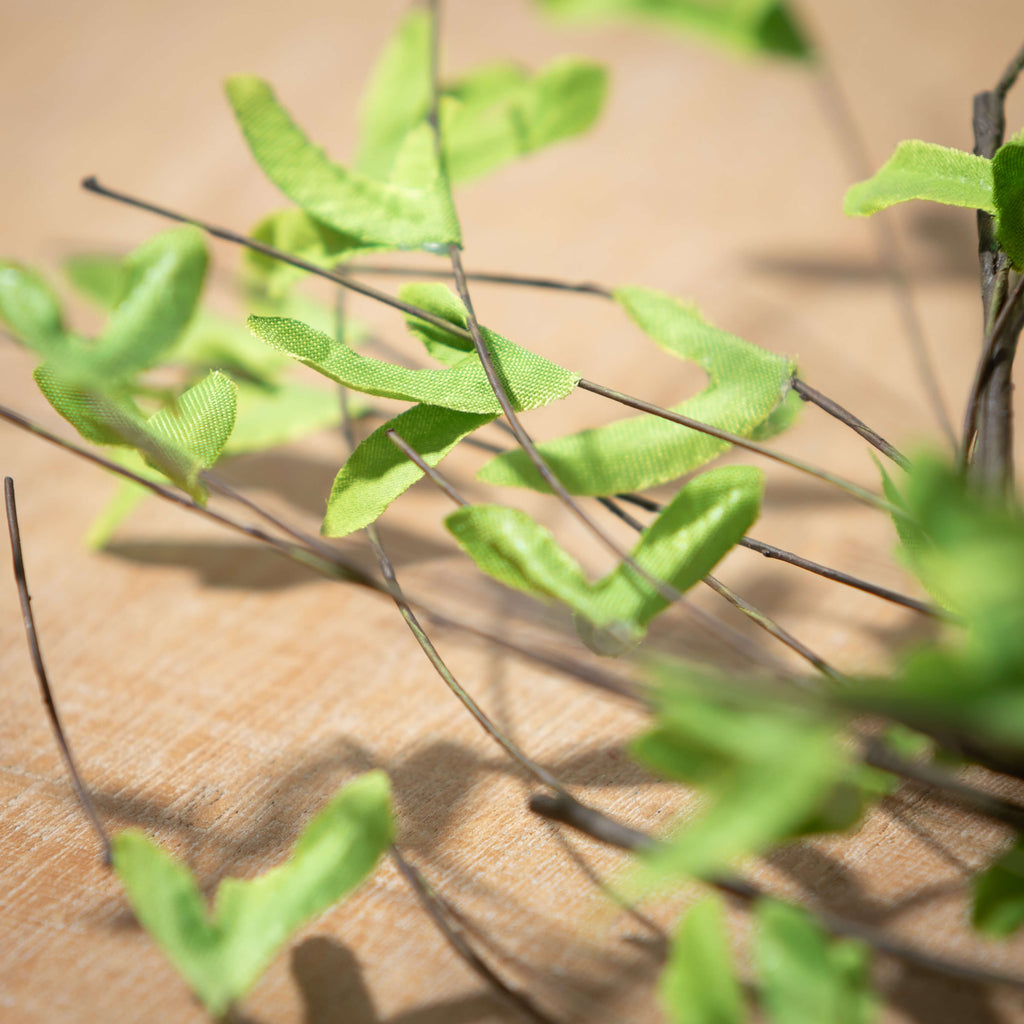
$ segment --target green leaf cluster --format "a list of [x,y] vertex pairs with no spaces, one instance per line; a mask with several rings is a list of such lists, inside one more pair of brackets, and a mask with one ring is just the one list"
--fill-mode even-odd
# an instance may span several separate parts
[[946,601],[958,618],[940,642],[911,653],[894,678],[862,680],[843,695],[852,706],[879,711],[922,731],[946,737],[955,736],[970,744],[1016,757],[1024,753],[1024,579],[1024,517],[1016,507],[1007,507],[969,490],[963,478],[941,460],[924,455],[914,460],[913,470],[907,474],[901,500],[913,523],[904,529],[902,555],[909,566],[935,594]]
[[[238,75],[227,82],[228,97],[255,159],[273,183],[298,206],[273,213],[259,222],[254,233],[259,240],[323,267],[357,255],[393,249],[425,248],[430,251],[461,241],[450,185],[489,173],[515,159],[587,130],[599,116],[606,93],[606,74],[598,64],[573,57],[561,57],[532,75],[509,61],[486,65],[440,88],[438,108],[442,142],[439,154],[429,122],[432,90],[432,15],[423,7],[414,7],[404,18],[374,68],[363,100],[361,132],[351,168],[332,162],[306,138],[261,79]],[[255,281],[278,295],[304,272],[253,252],[248,261]]]
[[704,797],[701,812],[685,821],[659,848],[644,857],[637,883],[640,888],[659,887],[683,877],[711,878],[739,859],[802,835],[851,827],[859,820],[867,801],[878,796],[887,784],[885,777],[852,761],[839,736],[839,719],[825,702],[803,693],[798,703],[792,694],[756,680],[734,680],[665,660],[652,666],[657,684],[654,725],[631,745],[633,756],[658,774],[698,789]]
[[[757,978],[756,997],[770,1024],[869,1024],[875,1017],[877,1002],[869,983],[870,952],[858,942],[830,939],[805,910],[769,898],[757,902],[755,917],[754,956]],[[676,931],[667,964],[659,980],[659,994],[668,1018],[674,1024],[743,1024],[748,1018],[746,1001],[734,969],[721,899],[708,895],[690,909]]]
[[1015,137],[999,148],[991,160],[959,150],[917,140],[900,142],[892,157],[869,179],[854,185],[846,192],[843,211],[852,216],[867,216],[893,205],[915,199],[921,199],[983,211],[996,217],[998,243],[1016,269],[1024,267],[1024,141]]
[[140,832],[132,829],[114,837],[113,864],[139,920],[213,1016],[220,1016],[251,989],[279,950],[297,929],[346,895],[369,875],[393,837],[389,782],[384,772],[370,772],[341,790],[305,828],[285,863],[251,880],[228,878],[219,885],[212,910],[208,911],[193,874]]

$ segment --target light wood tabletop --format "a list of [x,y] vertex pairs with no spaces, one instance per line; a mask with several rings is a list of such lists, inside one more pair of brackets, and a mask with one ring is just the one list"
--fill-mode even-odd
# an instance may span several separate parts
[[[82,772],[110,828],[142,827],[193,867],[207,893],[225,876],[257,874],[279,861],[305,823],[340,785],[373,766],[388,770],[394,787],[401,850],[457,913],[467,935],[499,975],[556,1020],[654,1022],[662,941],[690,894],[646,906],[644,918],[619,909],[604,890],[626,870],[624,856],[531,815],[526,802],[539,788],[477,727],[433,672],[386,596],[325,580],[252,543],[154,499],[146,502],[102,553],[86,550],[83,535],[114,489],[106,473],[0,422],[0,472],[16,480],[29,581],[55,695]],[[683,36],[640,27],[579,27],[549,22],[527,0],[451,0],[443,17],[445,69],[453,75],[499,57],[535,67],[566,51],[596,58],[611,68],[611,98],[598,128],[458,191],[467,267],[609,284],[641,283],[692,299],[721,327],[798,360],[803,377],[908,449],[939,435],[868,223],[843,218],[841,196],[855,178],[830,90],[839,83],[876,167],[904,137],[971,149],[971,94],[992,85],[1024,35],[1018,1],[826,0],[803,6],[833,72],[832,86],[800,66],[737,60]],[[283,201],[251,161],[222,93],[222,79],[240,71],[266,76],[309,135],[340,160],[353,151],[361,84],[406,4],[302,1],[290,5],[108,0],[94,5],[6,0],[0,6],[0,257],[40,267],[58,281],[63,257],[84,251],[128,252],[164,224],[81,190],[84,176],[243,232]],[[202,1021],[205,1013],[134,919],[73,796],[37,694],[11,577],[0,584],[0,823],[0,1019],[18,1023]],[[238,1019],[266,1022],[436,1024],[517,1018],[441,937],[391,861],[353,896],[303,929],[244,1002]],[[888,931],[935,954],[1024,975],[1024,942],[982,943],[967,928],[966,880],[1006,844],[1006,832],[905,789],[884,803],[855,834],[791,848],[750,869],[765,885]],[[624,748],[646,720],[633,705],[448,628],[434,637],[460,679],[507,734],[593,805],[637,829],[666,830],[689,799],[632,764]],[[482,323],[591,378],[668,406],[701,387],[701,375],[657,352],[615,307],[596,297],[479,284],[473,293]],[[448,499],[421,483],[384,516],[381,533],[407,591],[450,615],[523,643],[554,636],[560,651],[582,656],[565,620],[475,576],[441,525]],[[844,672],[875,670],[928,631],[911,613],[739,550],[717,573]],[[982,329],[972,213],[920,205],[891,212],[946,401],[959,422]],[[785,468],[767,464],[768,497],[757,537],[894,588],[914,588],[892,557],[896,536],[885,517]],[[345,450],[330,431],[274,452],[225,463],[223,478],[313,532]],[[1022,997],[885,960],[877,976],[892,1005],[886,1021],[949,1024],[1024,1021]],[[867,445],[810,408],[778,447],[877,489]],[[0,401],[70,439],[72,433],[34,389],[30,356],[0,339]],[[675,608],[651,632],[656,641],[742,667],[742,658],[708,637],[693,615]],[[541,438],[621,414],[584,394],[529,419]],[[608,557],[555,505],[523,497],[592,572],[608,568]],[[208,302],[239,319],[245,312],[232,287],[240,253],[214,242]],[[397,314],[356,299],[350,311],[391,346],[409,341]],[[485,456],[460,450],[445,468],[472,499],[488,493],[471,478]],[[704,592],[692,601],[763,644],[748,625]],[[76,324],[94,330],[98,316],[61,286]],[[372,554],[358,535],[340,547],[372,571]],[[1024,104],[1013,98],[1008,128],[1024,122]]]

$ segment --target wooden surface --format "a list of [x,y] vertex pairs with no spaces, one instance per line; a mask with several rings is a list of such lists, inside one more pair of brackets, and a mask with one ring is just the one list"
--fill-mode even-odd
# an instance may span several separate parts
[[[481,733],[433,674],[388,601],[356,587],[333,585],[174,509],[150,501],[102,555],[86,552],[80,538],[113,486],[94,469],[5,425],[0,427],[0,471],[16,478],[35,609],[60,708],[82,769],[111,827],[141,826],[189,861],[205,885],[267,869],[336,787],[372,765],[392,773],[404,852],[475,927],[500,972],[560,1020],[654,1021],[651,935],[602,896],[578,864],[613,879],[621,858],[531,817],[524,803],[536,787]],[[799,359],[804,377],[906,447],[935,434],[888,289],[877,272],[870,226],[841,217],[840,198],[851,178],[814,80],[798,68],[737,63],[687,40],[634,29],[579,30],[545,24],[525,1],[446,4],[447,67],[454,73],[491,58],[514,57],[534,66],[566,50],[598,57],[613,70],[609,111],[594,134],[506,170],[459,193],[468,267],[654,286],[694,299],[723,327]],[[242,230],[281,201],[250,162],[219,90],[224,75],[247,70],[268,77],[309,134],[340,158],[352,150],[359,85],[404,4],[305,1],[285,6],[107,2],[95,5],[7,0],[0,7],[1,254],[53,270],[68,251],[132,248],[162,224],[81,192],[84,174]],[[0,828],[0,1019],[21,1022],[202,1021],[203,1013],[133,919],[72,797],[34,687],[10,578],[0,588],[0,782],[3,810]],[[512,1019],[437,934],[390,863],[354,897],[303,930],[244,1003],[251,1020],[415,1024]],[[970,94],[993,83],[1024,32],[1019,2],[822,1],[807,7],[878,164],[906,136],[970,148]],[[998,830],[903,792],[853,836],[778,855],[756,869],[764,880],[947,955],[1023,973],[1022,944],[980,944],[965,931],[964,872],[990,859],[1006,839]],[[622,745],[642,724],[627,706],[446,632],[437,639],[461,680],[521,745],[597,806],[639,828],[664,828],[683,799],[630,765]],[[474,293],[483,322],[592,378],[668,405],[700,385],[597,299],[478,287]],[[885,605],[739,551],[718,574],[846,671],[883,665],[894,647],[922,634],[919,623]],[[946,395],[958,420],[980,332],[971,214],[919,208],[895,213]],[[895,539],[883,518],[790,472],[769,467],[769,501],[757,536],[892,586],[910,586],[888,556]],[[454,613],[518,636],[538,613],[472,576],[437,526],[445,499],[420,486],[387,515],[383,531],[407,588]],[[342,451],[328,434],[278,454],[236,461],[224,475],[297,521],[314,528]],[[1024,1021],[1020,998],[882,963],[892,1022]],[[811,410],[779,446],[874,486],[873,464],[859,441]],[[33,389],[26,356],[0,345],[0,401],[69,434]],[[616,414],[583,395],[530,420],[539,437]],[[654,630],[659,639],[705,650],[709,644],[682,611]],[[210,300],[225,309],[238,253],[218,244]],[[595,570],[605,562],[556,508],[546,519]],[[354,310],[396,345],[404,334],[391,314],[358,303]],[[450,469],[471,496],[477,456],[464,455]],[[653,919],[669,926],[679,905],[651,907]],[[357,538],[344,545],[370,563]]]

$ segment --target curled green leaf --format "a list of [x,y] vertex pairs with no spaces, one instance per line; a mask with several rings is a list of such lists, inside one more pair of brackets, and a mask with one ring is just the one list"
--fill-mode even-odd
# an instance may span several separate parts
[[900,142],[892,157],[870,178],[851,186],[844,199],[843,208],[848,216],[868,216],[893,205],[915,199],[921,199],[994,213],[992,161],[959,150],[917,140]]
[[436,158],[429,126],[424,123],[406,136],[396,157],[390,183],[385,183],[334,163],[309,141],[278,102],[269,85],[255,76],[242,75],[229,78],[226,88],[230,102],[257,163],[280,190],[314,219],[364,244],[381,244],[407,249],[461,242],[459,229],[446,178]]
[[[708,374],[708,386],[694,397],[672,407],[677,412],[744,437],[763,428],[778,409],[796,369],[792,361],[759,348],[709,324],[694,307],[657,291],[635,287],[617,289],[614,297],[634,321],[657,344],[672,355],[698,363]],[[573,494],[608,495],[644,489],[671,481],[703,465],[730,447],[726,442],[653,416],[629,417],[540,444],[538,449],[564,486]],[[550,489],[524,452],[516,451],[496,456],[478,473],[478,479],[492,484],[529,487],[543,492]]]
[[[576,561],[562,549],[551,533],[520,510],[496,505],[470,505],[449,514],[444,523],[480,569],[505,584],[543,600],[564,603],[588,624],[583,637],[601,653],[616,653],[641,638],[650,620],[669,605],[667,599],[625,562],[595,584],[591,584]],[[730,467],[703,474],[680,490],[649,527],[640,534],[630,556],[653,577],[682,592],[705,576],[743,535],[758,515],[764,475],[751,467]]]
[[392,429],[418,452],[428,465],[435,466],[464,438],[481,426],[495,418],[495,414],[466,413],[419,403],[382,425],[361,442],[339,471],[332,486],[321,531],[327,536],[345,536],[374,522],[392,502],[422,477],[424,473],[385,435]]
[[393,836],[388,778],[377,770],[361,777],[340,791],[307,825],[285,863],[251,880],[225,879],[217,890],[212,913],[208,911],[191,872],[137,830],[117,834],[113,842],[114,867],[139,920],[213,1016],[219,1017],[248,992],[293,932],[347,894],[368,876]]
[[[499,414],[501,409],[475,350],[448,369],[411,369],[392,363],[359,355],[347,345],[298,321],[282,318],[252,316],[248,322],[254,334],[338,383],[366,394],[417,402],[463,412]],[[524,349],[495,333],[484,329],[483,334],[496,368],[517,411],[535,408],[570,394],[578,382],[578,376]],[[461,306],[446,305],[438,315],[460,315],[465,324],[465,313]]]

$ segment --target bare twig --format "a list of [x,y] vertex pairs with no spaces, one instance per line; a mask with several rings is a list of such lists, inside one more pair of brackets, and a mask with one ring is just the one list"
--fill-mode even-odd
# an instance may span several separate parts
[[109,867],[112,862],[111,840],[100,819],[87,789],[78,771],[54,701],[44,662],[34,619],[24,562],[17,511],[14,482],[11,477],[5,477],[4,483],[5,503],[13,561],[13,570],[18,590],[30,656],[53,732],[77,797],[100,843],[103,863]]
[[525,994],[513,988],[491,968],[473,948],[453,922],[452,909],[415,867],[392,845],[389,849],[389,853],[397,868],[409,884],[429,917],[458,956],[466,962],[476,974],[493,987],[504,1001],[528,1018],[540,1024],[555,1024],[552,1018],[547,1015]]
[[806,402],[812,403],[852,429],[878,450],[904,469],[909,469],[909,460],[890,443],[869,427],[860,419],[837,403],[795,376],[792,381],[792,389]]
[[[572,282],[546,277],[466,271],[466,279],[472,282],[487,283],[589,294],[608,299],[614,298],[614,292],[609,288],[590,282]],[[348,273],[452,280],[454,275],[449,269],[419,267],[413,268],[392,267],[354,263],[342,265]]]

